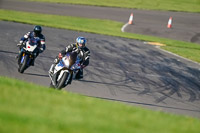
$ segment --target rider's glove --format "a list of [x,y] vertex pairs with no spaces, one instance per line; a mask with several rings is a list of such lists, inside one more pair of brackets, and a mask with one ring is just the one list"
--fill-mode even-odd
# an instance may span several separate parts
[[21,46],[23,43],[22,39],[20,42],[19,40],[19,44],[18,42],[17,46]]

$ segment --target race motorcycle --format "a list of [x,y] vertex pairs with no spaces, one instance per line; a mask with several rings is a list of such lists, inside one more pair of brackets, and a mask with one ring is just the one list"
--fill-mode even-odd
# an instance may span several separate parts
[[50,87],[52,88],[59,89],[59,90],[67,86],[71,81],[71,80],[75,78],[81,67],[81,59],[76,52],[69,52],[64,56],[63,56],[61,60],[59,62],[55,67],[52,74],[50,73],[49,72],[49,76],[51,80]]
[[19,64],[18,72],[23,73],[31,64],[34,59],[34,57],[35,59],[37,54],[38,48],[37,49],[38,45],[38,40],[34,38],[30,38],[32,39],[29,39],[22,44],[23,48],[22,46],[21,52],[22,50],[22,54],[18,59],[18,66]]

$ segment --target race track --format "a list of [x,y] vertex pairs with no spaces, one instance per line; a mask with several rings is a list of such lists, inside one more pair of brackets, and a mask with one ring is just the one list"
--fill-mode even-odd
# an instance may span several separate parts
[[182,114],[200,118],[200,65],[172,55],[158,49],[153,46],[145,44],[140,41],[122,38],[100,35],[66,30],[43,27],[43,32],[47,39],[46,43],[47,47],[46,51],[37,58],[35,62],[35,66],[31,67],[22,74],[18,73],[17,68],[17,63],[15,57],[18,51],[16,45],[23,34],[33,28],[33,25],[21,24],[17,23],[0,21],[0,36],[1,40],[0,51],[0,75],[11,77],[46,86],[49,86],[50,80],[48,76],[48,70],[54,58],[62,48],[73,42],[77,36],[83,36],[88,38],[88,46],[91,51],[91,56],[90,65],[84,70],[84,79],[80,81],[73,81],[72,84],[63,89],[69,91],[89,96],[116,101],[123,102],[132,105],[137,105],[157,110],[161,110],[178,114]]

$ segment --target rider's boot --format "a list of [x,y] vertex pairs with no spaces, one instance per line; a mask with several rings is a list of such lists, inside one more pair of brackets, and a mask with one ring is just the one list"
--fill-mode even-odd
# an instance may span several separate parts
[[78,79],[82,79],[83,77],[83,69],[79,69],[79,71],[76,76],[75,78]]
[[57,65],[55,63],[51,65],[49,72],[51,75],[53,74],[55,66]]
[[30,65],[33,66],[34,66],[35,59],[36,59],[39,54],[40,53],[34,53],[34,55]]
[[33,58],[30,65],[33,66],[34,66],[34,64],[35,58]]

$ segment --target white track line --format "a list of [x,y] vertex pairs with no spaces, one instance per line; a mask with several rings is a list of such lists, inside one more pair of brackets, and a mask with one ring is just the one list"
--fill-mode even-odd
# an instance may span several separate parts
[[[194,61],[186,58],[173,53],[160,48],[160,46],[156,46],[156,48],[160,49],[160,50],[172,55],[173,55],[186,60],[194,63],[198,65],[200,65],[200,63]],[[199,70],[200,70],[200,69],[199,68]]]
[[123,26],[121,29],[122,32],[124,32],[124,30],[126,27],[127,26],[130,24],[128,22],[124,25]]
[[[160,50],[165,52],[169,54],[171,54],[178,57],[186,60],[194,63],[198,65],[200,65],[200,63],[199,63],[195,61],[193,61],[189,59],[183,57],[173,53],[160,48],[160,46],[156,46],[156,48],[160,49]],[[125,28],[127,28],[125,27],[129,25],[128,21],[126,24],[125,23],[121,29],[121,30],[123,33]],[[144,44],[148,44],[148,42],[144,42]],[[199,68],[199,70],[200,70],[200,69]]]

